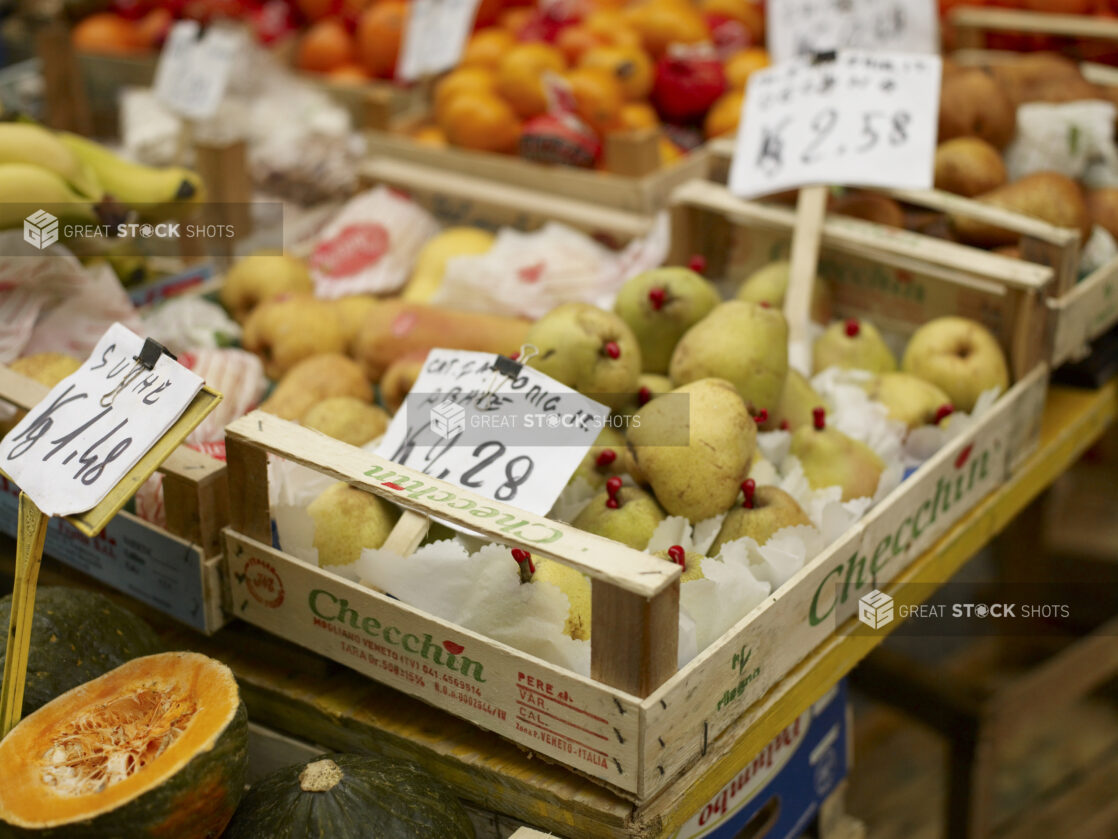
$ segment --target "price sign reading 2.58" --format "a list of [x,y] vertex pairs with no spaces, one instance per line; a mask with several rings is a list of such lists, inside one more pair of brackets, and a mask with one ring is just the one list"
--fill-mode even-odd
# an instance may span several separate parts
[[838,53],[832,60],[790,63],[754,73],[750,78],[730,179],[731,191],[746,199],[810,184],[840,184],[908,188],[931,188],[938,116],[941,64],[938,56],[847,51]]
[[55,386],[0,443],[0,468],[48,515],[68,515],[89,510],[98,504],[161,436],[171,427],[204,385],[202,379],[163,354],[149,370],[138,360],[145,341],[117,322],[104,334],[94,351],[79,370]]

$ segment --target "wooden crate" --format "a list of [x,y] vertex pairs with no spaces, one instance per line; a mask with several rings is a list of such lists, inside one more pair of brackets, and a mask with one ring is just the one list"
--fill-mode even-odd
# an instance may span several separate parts
[[[1081,244],[1078,231],[1056,227],[1035,219],[981,204],[970,199],[938,190],[876,190],[907,205],[940,213],[948,212],[995,224],[1017,233],[1023,267],[1020,276],[1041,276],[1031,271],[1032,266],[1051,268],[1053,280],[1045,287],[1043,347],[1045,360],[1053,367],[1083,355],[1089,343],[1118,323],[1118,258],[1113,259],[1082,279],[1078,279]],[[1015,273],[1002,257],[980,248],[952,243],[930,236],[873,225],[883,237],[903,235],[919,238],[919,250],[932,254],[945,247],[944,253],[971,254],[959,257],[960,266],[973,259],[975,274],[995,280],[998,274],[1008,275]],[[733,151],[733,139],[720,139],[710,143],[713,182],[726,184]],[[991,256],[1003,260],[1000,268],[992,269]],[[1110,79],[1113,72],[1106,68],[1105,77]]]
[[[954,313],[961,297],[978,295],[998,322],[1017,382],[979,423],[921,467],[867,517],[685,667],[676,673],[678,571],[640,552],[480,497],[259,411],[237,420],[226,429],[232,512],[226,539],[232,614],[505,737],[639,801],[647,801],[687,769],[713,757],[712,742],[854,613],[859,595],[889,582],[951,525],[1001,483],[1036,442],[1047,383],[1047,367],[1037,363],[1034,341],[1040,296],[1052,270],[991,256],[1018,283],[1013,289],[974,278],[967,251],[932,265],[907,235],[892,240],[872,227],[838,220],[825,225],[824,259],[910,272],[930,296],[918,309],[899,308],[892,320],[914,326],[934,314]],[[267,453],[294,460],[415,512],[448,519],[505,543],[557,559],[591,576],[596,627],[591,646],[592,678],[587,679],[302,562],[273,547],[266,471]],[[676,252],[705,253],[715,268],[723,240],[711,233],[741,224],[738,201],[710,202],[706,191],[721,188],[699,180],[676,191],[673,208]],[[770,240],[790,236],[792,213],[761,208],[772,216],[764,233]],[[546,732],[526,721],[523,709],[536,708],[551,722]],[[875,289],[866,287],[864,313],[877,317]],[[478,519],[464,510],[476,507],[495,517]],[[448,662],[457,673],[447,682]],[[944,286],[955,293],[930,292]]]
[[[45,553],[203,632],[211,634],[227,622],[222,609],[222,528],[227,521],[228,499],[225,464],[182,445],[159,468],[163,481],[166,528],[161,528],[126,511],[119,512],[98,536],[87,538],[59,517],[50,520]],[[0,399],[26,411],[41,401],[51,389],[0,364]],[[0,531],[15,537],[17,521],[18,487],[0,476]]]
[[[989,46],[986,36],[999,32],[1019,33],[1027,35],[1053,36],[1066,39],[1079,39],[1097,42],[1118,42],[1118,19],[1089,15],[1058,14],[1003,8],[988,8],[959,6],[949,11],[947,23],[954,36],[954,49],[983,49]],[[1076,55],[1081,58],[1090,56]]]

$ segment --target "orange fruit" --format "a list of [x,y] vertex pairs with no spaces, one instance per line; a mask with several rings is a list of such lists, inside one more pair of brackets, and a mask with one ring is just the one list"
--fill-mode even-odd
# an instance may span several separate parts
[[504,8],[505,3],[504,0],[481,0],[475,14],[473,26],[474,30],[477,31],[495,24]]
[[172,13],[164,7],[156,7],[135,22],[136,35],[145,48],[154,49],[165,39],[174,21]]
[[407,17],[407,4],[401,0],[385,0],[369,7],[360,15],[357,28],[357,47],[359,60],[374,77],[387,78],[394,75],[404,28]]
[[660,58],[667,50],[668,46],[675,43],[690,44],[707,40],[710,34],[704,18],[693,7],[673,0],[647,0],[640,5],[630,8],[626,13],[629,24],[640,36],[643,47],[654,58]]
[[460,94],[464,92],[479,93],[495,93],[496,77],[492,71],[481,67],[460,67],[445,76],[437,83],[434,93],[434,112],[437,120],[449,103]]
[[516,151],[520,134],[520,124],[515,112],[507,102],[493,93],[471,91],[455,97],[449,102],[440,119],[440,126],[450,144],[464,148],[487,151],[512,153]]
[[604,39],[585,27],[577,24],[562,28],[556,38],[555,44],[563,54],[568,63],[572,66],[578,64],[581,57],[587,52],[604,43]]
[[617,8],[599,8],[589,13],[582,21],[580,25],[589,30],[606,43],[618,46],[640,47],[641,43],[640,37],[634,29],[630,27],[626,15]]
[[566,68],[566,62],[561,52],[555,47],[541,43],[524,43],[516,46],[506,54],[499,65],[496,89],[498,93],[508,101],[519,116],[526,119],[545,112],[548,104],[542,83],[543,73],[550,72],[561,74]]
[[491,27],[477,32],[468,40],[459,67],[482,66],[495,70],[503,57],[516,43],[515,37],[508,30],[498,27]]
[[753,72],[770,66],[771,60],[767,51],[763,48],[751,47],[735,53],[725,62],[724,68],[728,89],[741,90],[745,88],[749,77]]
[[535,9],[521,6],[517,6],[505,10],[498,15],[497,23],[500,27],[505,29],[514,34],[518,33],[535,15]]
[[319,21],[337,12],[335,0],[296,0],[295,4],[304,17],[311,22]]
[[740,22],[750,34],[750,44],[764,44],[764,16],[761,5],[750,0],[700,0],[699,7],[702,13],[706,15],[715,15]]
[[645,102],[628,102],[623,105],[619,113],[618,124],[620,129],[633,131],[634,130],[649,129],[658,127],[660,123],[657,113],[651,105]]
[[296,65],[303,70],[326,73],[347,64],[353,63],[356,57],[353,39],[342,22],[334,17],[315,22],[302,36],[297,47]]
[[95,53],[117,55],[128,55],[143,51],[145,47],[141,35],[134,23],[112,12],[100,12],[86,17],[75,25],[71,34],[73,44],[80,51]]
[[447,138],[442,129],[434,125],[426,125],[417,129],[412,133],[411,138],[417,143],[423,145],[437,147],[446,147],[448,144]]
[[736,132],[741,117],[744,95],[741,90],[731,90],[720,97],[709,110],[704,121],[704,133],[707,138],[711,138]]
[[620,84],[624,98],[629,101],[639,101],[647,99],[653,85],[653,63],[645,52],[638,47],[614,46],[603,46],[589,50],[583,54],[578,66],[604,70],[612,75]]
[[617,125],[624,100],[620,84],[608,70],[582,67],[568,72],[564,77],[571,87],[575,101],[577,115],[593,129],[601,135]]
[[335,82],[347,84],[361,84],[369,81],[370,77],[364,66],[356,62],[350,62],[336,67],[327,73],[330,80]]

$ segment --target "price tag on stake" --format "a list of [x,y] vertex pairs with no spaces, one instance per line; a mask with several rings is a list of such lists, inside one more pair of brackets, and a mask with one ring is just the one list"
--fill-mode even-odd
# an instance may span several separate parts
[[458,65],[468,37],[473,26],[480,0],[411,0],[396,72],[397,79],[412,81],[450,69]]
[[199,38],[200,28],[196,20],[179,21],[172,27],[160,56],[154,82],[155,94],[160,101],[179,115],[196,120],[207,119],[215,115],[224,95],[230,79],[235,57],[244,50],[243,36],[238,30],[217,26],[211,27]]
[[95,507],[180,417],[203,387],[203,379],[162,353],[148,370],[139,359],[145,341],[117,322],[101,338],[89,359],[73,374],[60,382],[0,443],[0,469],[49,517],[82,513]]
[[402,407],[395,415],[376,453],[390,460],[536,514],[546,514],[609,419],[610,409],[535,370],[486,353],[433,349]]
[[767,46],[774,63],[779,64],[798,59],[808,59],[822,52],[851,49],[930,54],[938,54],[940,49],[937,4],[932,0],[768,0],[766,26]]
[[730,175],[730,191],[742,198],[752,198],[811,184],[838,184],[903,188],[931,188],[939,106],[941,59],[935,56],[847,51],[838,53],[834,60],[815,63],[795,62],[756,72],[750,77]]

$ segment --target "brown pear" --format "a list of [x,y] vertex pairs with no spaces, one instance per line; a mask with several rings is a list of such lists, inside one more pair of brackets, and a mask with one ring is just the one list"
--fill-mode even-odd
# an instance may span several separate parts
[[317,403],[330,397],[349,396],[371,404],[373,397],[372,387],[365,378],[359,365],[348,357],[336,354],[325,354],[311,357],[294,366],[280,382],[269,397],[259,408],[264,411],[291,420],[299,420]]
[[1000,152],[987,142],[977,137],[959,137],[941,143],[936,150],[934,166],[934,184],[936,189],[968,197],[979,195],[1001,187],[1007,182],[1008,176]]
[[[1077,230],[1085,242],[1090,231],[1091,218],[1081,189],[1077,183],[1064,175],[1053,172],[1038,172],[976,197],[977,202],[1037,219],[1057,227]],[[955,213],[951,219],[955,234],[962,242],[987,247],[993,247],[1015,243],[1021,237],[1018,233]]]

